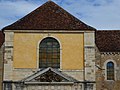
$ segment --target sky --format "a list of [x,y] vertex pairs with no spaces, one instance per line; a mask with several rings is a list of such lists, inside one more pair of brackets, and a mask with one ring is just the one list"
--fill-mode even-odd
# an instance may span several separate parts
[[[63,8],[76,17],[80,20],[89,25],[99,30],[120,30],[120,0],[51,0]],[[48,1],[49,0],[0,0],[0,29],[1,29],[6,26],[11,24],[23,17],[43,4],[44,3]]]

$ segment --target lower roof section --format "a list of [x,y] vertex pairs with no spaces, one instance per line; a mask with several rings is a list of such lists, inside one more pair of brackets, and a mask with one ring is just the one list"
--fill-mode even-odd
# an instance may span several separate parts
[[95,41],[96,45],[98,48],[100,52],[120,52],[120,30],[99,30],[97,31],[96,32],[95,37]]

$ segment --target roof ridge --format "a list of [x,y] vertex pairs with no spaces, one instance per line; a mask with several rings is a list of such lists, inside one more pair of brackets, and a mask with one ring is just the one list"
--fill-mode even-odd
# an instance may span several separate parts
[[58,5],[52,1],[47,1],[47,2],[40,6],[36,9],[28,14],[22,18],[18,20],[12,24],[3,28],[3,30],[27,30],[25,29],[30,30],[42,30],[46,29],[48,30],[52,29],[53,30],[58,29],[73,30],[79,29],[80,30],[94,30],[96,29],[88,25],[81,21],[77,18],[68,12]]

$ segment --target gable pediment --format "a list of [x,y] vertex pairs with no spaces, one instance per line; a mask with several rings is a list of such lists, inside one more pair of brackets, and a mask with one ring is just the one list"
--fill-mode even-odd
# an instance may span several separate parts
[[48,70],[48,71],[36,77],[29,81],[31,81],[44,82],[60,82],[69,81],[67,79],[61,76],[50,70]]
[[41,71],[39,71],[26,78],[23,80],[21,81],[26,82],[77,82],[77,80],[71,77],[66,74],[64,74],[61,72],[50,67]]

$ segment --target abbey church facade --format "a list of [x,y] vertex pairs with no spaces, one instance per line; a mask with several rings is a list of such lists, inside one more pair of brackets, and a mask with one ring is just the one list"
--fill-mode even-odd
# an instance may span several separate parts
[[3,28],[0,34],[4,34],[1,40],[0,39],[1,45],[1,59],[4,63],[3,62],[4,69],[2,66],[3,73],[1,77],[3,80],[2,86],[3,90],[120,90],[120,30],[108,31],[101,30],[97,30],[81,21],[76,18],[59,6],[51,1],[49,1],[44,4],[35,10],[19,20],[12,24]]

